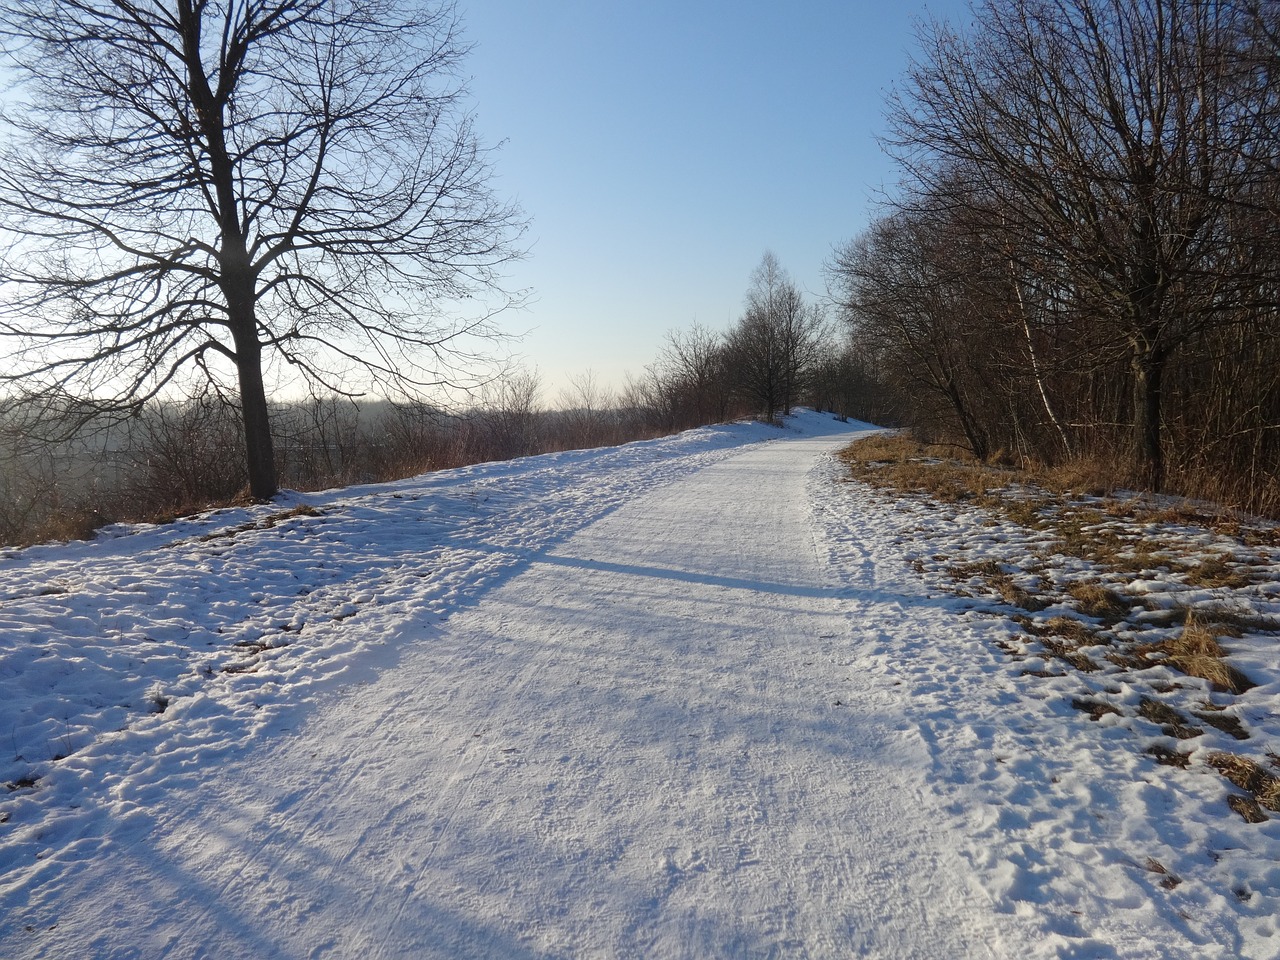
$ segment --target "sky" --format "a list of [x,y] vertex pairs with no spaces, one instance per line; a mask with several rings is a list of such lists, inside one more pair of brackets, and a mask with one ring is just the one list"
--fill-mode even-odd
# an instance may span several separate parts
[[525,334],[515,350],[542,379],[547,400],[587,373],[615,388],[657,358],[667,332],[697,324],[725,330],[740,316],[750,274],[768,249],[814,299],[825,295],[824,265],[836,244],[856,236],[870,221],[880,189],[893,186],[895,171],[876,139],[884,132],[884,96],[905,70],[920,18],[966,21],[966,0],[879,2],[804,0],[790,4],[752,0],[649,0],[630,4],[605,0],[462,0],[466,40],[475,45],[467,64],[479,134],[496,150],[494,188],[519,203],[529,220],[527,259],[511,268],[507,284],[531,293],[527,306],[502,318],[505,331]]

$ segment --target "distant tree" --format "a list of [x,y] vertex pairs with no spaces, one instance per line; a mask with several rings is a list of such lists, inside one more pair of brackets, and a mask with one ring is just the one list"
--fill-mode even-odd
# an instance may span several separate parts
[[671,395],[676,417],[684,427],[723,421],[729,413],[730,389],[726,367],[726,350],[723,336],[695,323],[685,331],[669,331],[658,364]]
[[938,419],[956,426],[973,455],[984,460],[993,452],[990,431],[979,411],[991,372],[989,351],[975,321],[979,314],[972,265],[938,219],[901,211],[879,218],[860,237],[837,248],[828,267],[833,295],[855,343],[881,357],[883,372],[916,390],[918,401],[914,427],[936,430]]
[[881,426],[891,427],[901,425],[901,385],[892,379],[888,367],[866,344],[847,336],[834,341],[817,366],[808,391],[809,401],[815,409],[830,411],[843,419],[854,418]]
[[537,371],[516,367],[488,384],[480,392],[480,410],[473,412],[472,417],[484,434],[487,446],[483,459],[510,459],[536,453],[541,441],[540,408],[541,381]]
[[[190,374],[218,385],[236,383],[252,495],[270,498],[277,486],[263,365],[274,356],[320,387],[349,393],[376,381],[412,392],[455,381],[477,348],[469,335],[493,336],[492,312],[504,303],[497,272],[512,258],[519,214],[492,195],[486,156],[473,131],[457,70],[465,54],[453,5],[399,0],[0,0],[3,59],[20,82],[3,116],[7,137],[0,154],[0,332],[14,347],[2,381],[34,395],[87,397],[93,413],[130,412]],[[485,304],[469,322],[444,319],[443,304],[481,293]]]
[[592,370],[588,369],[581,374],[568,376],[568,385],[561,390],[558,396],[558,418],[561,437],[570,447],[587,448],[603,445],[609,441],[614,432],[617,398]]
[[751,276],[744,315],[726,337],[726,354],[731,377],[742,395],[755,404],[761,415],[772,421],[780,409],[784,415],[788,412],[818,360],[824,325],[821,312],[816,306],[806,304],[802,293],[772,252],[766,252]]

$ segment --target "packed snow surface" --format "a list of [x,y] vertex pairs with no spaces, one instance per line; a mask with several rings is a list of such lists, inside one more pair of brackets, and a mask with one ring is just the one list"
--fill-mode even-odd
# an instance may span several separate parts
[[831,453],[867,428],[805,412],[782,429],[740,423],[667,439],[437,473],[394,484],[310,494],[166,525],[112,527],[92,543],[28,548],[0,557],[0,892],[0,956],[7,958],[549,958],[553,957],[1214,958],[1279,956],[1280,837],[1274,820],[1255,825],[1205,810],[1226,792],[1222,779],[1152,764],[1122,725],[1097,724],[1062,702],[1066,690],[1022,674],[995,645],[1011,628],[934,587],[907,563],[902,514],[843,476]]

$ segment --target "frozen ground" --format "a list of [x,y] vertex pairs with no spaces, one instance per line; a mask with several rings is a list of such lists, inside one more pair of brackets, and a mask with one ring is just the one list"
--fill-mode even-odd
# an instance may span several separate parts
[[[738,424],[647,443],[439,473],[396,484],[310,495],[165,526],[114,528],[92,543],[13,550],[0,564],[0,844],[0,956],[104,958],[827,957],[1277,957],[1280,832],[1222,812],[1230,785],[1208,767],[1162,767],[1145,754],[1140,721],[1112,714],[1095,723],[1069,703],[1082,693],[1078,676],[1036,677],[1007,652],[1018,628],[949,590],[921,559],[919,543],[957,537],[977,557],[1000,557],[1009,544],[962,510],[942,514],[844,482],[831,454],[859,429],[806,413],[784,430]],[[1253,689],[1245,718],[1261,742],[1278,731],[1275,685]]]

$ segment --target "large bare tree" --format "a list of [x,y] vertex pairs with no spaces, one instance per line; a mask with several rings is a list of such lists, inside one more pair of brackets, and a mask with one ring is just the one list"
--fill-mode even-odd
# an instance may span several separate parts
[[[263,364],[276,358],[322,388],[353,392],[375,382],[419,389],[453,382],[494,329],[489,321],[503,303],[499,271],[513,256],[519,214],[492,193],[487,156],[473,131],[458,68],[466,52],[452,4],[410,0],[0,0],[4,59],[19,80],[4,108],[6,141],[0,153],[0,225],[7,239],[0,262],[0,331],[13,349],[3,380],[29,394],[81,398],[92,412],[128,412],[192,375],[230,386],[242,413],[251,494],[266,499],[277,489]],[[450,319],[449,304],[476,297],[467,319]]]

